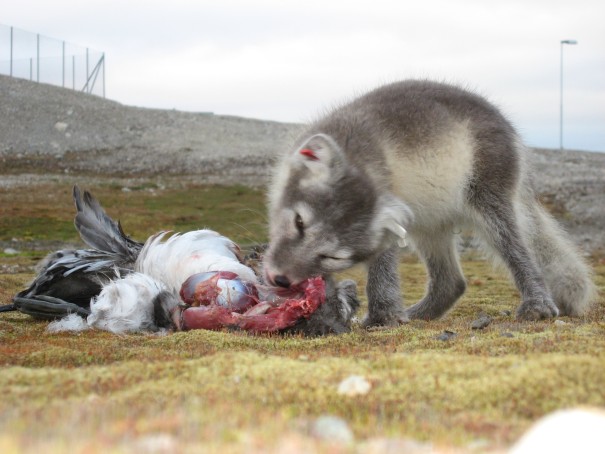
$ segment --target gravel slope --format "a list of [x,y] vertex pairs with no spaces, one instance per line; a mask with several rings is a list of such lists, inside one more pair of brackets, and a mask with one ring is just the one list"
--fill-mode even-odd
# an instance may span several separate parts
[[97,97],[53,86],[0,76],[0,173],[11,173],[41,169],[51,172],[93,173],[103,175],[133,175],[182,174],[201,175],[209,182],[263,184],[269,172],[271,158],[292,140],[300,126],[296,125],[201,113],[191,113],[131,107]]
[[[208,113],[191,113],[131,107],[93,96],[53,86],[0,76],[0,188],[35,184],[61,175],[80,176],[140,178],[165,175],[178,175],[209,183],[260,185],[266,184],[273,158],[280,149],[290,146],[300,129],[299,125],[215,115]],[[536,185],[543,200],[572,234],[577,243],[586,251],[605,250],[605,153],[549,150],[532,150],[532,160],[536,170]]]

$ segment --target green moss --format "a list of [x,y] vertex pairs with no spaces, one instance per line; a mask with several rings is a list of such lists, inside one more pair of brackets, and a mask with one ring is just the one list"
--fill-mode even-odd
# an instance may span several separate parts
[[[157,183],[136,185],[128,191],[122,191],[122,185],[112,184],[81,188],[90,190],[99,200],[110,216],[121,222],[126,233],[141,241],[159,230],[185,231],[202,228],[214,229],[242,244],[258,243],[266,240],[264,194],[260,190],[246,187],[196,186],[178,187],[173,182],[169,188],[159,189]],[[14,238],[23,241],[36,241],[53,240],[78,242],[78,235],[73,225],[74,211],[71,192],[71,183],[41,186],[35,194],[0,190],[0,240],[8,241]]]
[[[47,414],[56,408],[81,409],[91,400],[103,407],[111,406],[117,413],[129,413],[142,428],[159,416],[180,411],[187,415],[187,423],[175,428],[181,437],[195,438],[201,429],[216,433],[237,430],[266,433],[279,438],[279,430],[287,420],[310,419],[323,414],[339,415],[348,421],[358,438],[385,436],[409,437],[440,442],[466,443],[477,437],[496,437],[496,443],[508,442],[534,419],[557,408],[579,405],[605,405],[605,401],[599,385],[605,378],[602,356],[533,355],[529,357],[513,355],[502,358],[467,357],[444,352],[398,353],[363,359],[326,355],[313,359],[290,358],[251,351],[227,351],[192,360],[174,360],[160,363],[139,361],[75,369],[9,367],[2,372],[0,383],[7,397],[0,406],[2,413],[10,412],[19,416],[8,424],[13,430],[20,418],[28,418],[33,414]],[[363,374],[373,385],[367,396],[344,397],[337,394],[338,382],[352,374]],[[66,421],[55,425],[51,438],[71,429]],[[505,426],[508,436],[503,439],[498,438]],[[115,421],[115,415],[110,414],[107,421]],[[84,419],[84,426],[95,422]],[[89,411],[83,413],[94,420]],[[269,423],[278,416],[276,424]]]

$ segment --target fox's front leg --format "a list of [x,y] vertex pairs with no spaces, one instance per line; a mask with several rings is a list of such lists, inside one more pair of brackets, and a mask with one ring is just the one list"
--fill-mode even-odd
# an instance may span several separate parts
[[384,326],[397,326],[403,323],[407,323],[409,320],[403,308],[398,267],[399,262],[398,253],[398,248],[395,245],[378,256],[369,264],[368,277],[366,289],[368,300],[368,315],[363,324],[365,327]]

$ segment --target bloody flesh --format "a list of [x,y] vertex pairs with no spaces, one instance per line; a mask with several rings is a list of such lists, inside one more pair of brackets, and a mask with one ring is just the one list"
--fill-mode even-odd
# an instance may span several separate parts
[[[235,311],[211,301],[205,305],[193,305],[178,309],[182,311],[179,317],[174,317],[177,322],[177,328],[182,330],[199,329],[209,329],[214,330],[226,327],[237,328],[254,332],[274,332],[290,327],[302,318],[307,318],[317,310],[325,301],[325,281],[320,277],[316,277],[307,280],[293,288],[286,290],[263,287],[260,292],[260,297],[271,301],[261,301],[257,298],[252,306],[243,313]],[[193,292],[200,301],[208,302],[208,295],[216,299],[217,288],[204,282],[200,291]]]

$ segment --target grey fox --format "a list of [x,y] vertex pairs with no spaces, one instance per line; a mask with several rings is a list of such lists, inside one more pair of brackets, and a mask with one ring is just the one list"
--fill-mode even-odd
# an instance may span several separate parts
[[[590,270],[566,234],[536,200],[526,156],[527,152],[515,130],[498,109],[476,94],[447,84],[412,80],[385,85],[335,109],[309,126],[294,148],[283,155],[276,167],[268,195],[270,231],[270,244],[265,259],[265,273],[267,281],[286,287],[315,274],[328,274],[346,269],[360,262],[368,265],[367,295],[369,307],[365,326],[396,325],[412,318],[435,319],[450,309],[466,288],[455,245],[455,232],[462,227],[470,227],[508,268],[523,300],[517,310],[518,319],[535,320],[563,315],[578,316],[588,311],[594,291]],[[426,294],[421,301],[405,309],[402,304],[398,270],[398,247],[407,237],[427,267],[429,279]]]

